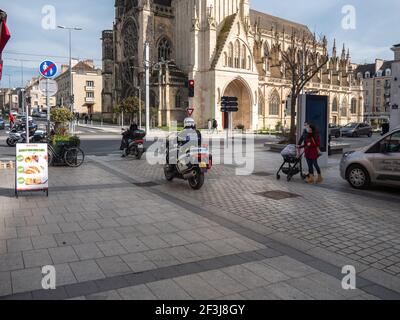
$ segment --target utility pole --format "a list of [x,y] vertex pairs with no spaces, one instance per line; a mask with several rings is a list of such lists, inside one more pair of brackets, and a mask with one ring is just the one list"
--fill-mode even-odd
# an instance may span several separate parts
[[[83,30],[82,28],[78,27],[71,27],[61,26],[61,25],[57,27],[60,29],[64,29],[68,30],[69,34],[69,67],[70,91],[70,110],[73,114],[74,112],[74,106],[73,87],[73,83],[72,64],[72,31],[79,31]],[[71,129],[75,128],[74,127],[71,122]]]
[[150,131],[150,82],[150,71],[149,73],[150,65],[150,57],[149,50],[150,50],[148,41],[145,44],[145,84],[146,90],[145,94],[146,118],[146,129],[147,135]]

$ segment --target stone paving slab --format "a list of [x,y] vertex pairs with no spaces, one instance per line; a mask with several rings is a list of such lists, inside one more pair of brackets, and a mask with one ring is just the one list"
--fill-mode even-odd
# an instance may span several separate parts
[[[309,262],[316,262],[315,258],[287,246],[270,241],[264,236],[272,233],[258,233],[249,228],[253,220],[245,217],[250,223],[243,226],[237,219],[229,220],[228,213],[222,218],[202,209],[196,199],[191,207],[164,194],[164,186],[145,188],[127,185],[125,180],[114,172],[106,172],[89,162],[77,171],[88,170],[94,175],[98,170],[100,177],[111,176],[111,182],[120,186],[115,188],[97,183],[97,187],[82,194],[66,176],[73,171],[55,168],[65,184],[65,191],[55,191],[49,199],[40,197],[13,199],[0,195],[0,264],[0,277],[5,280],[0,288],[0,296],[21,293],[27,294],[13,298],[45,298],[47,294],[40,290],[41,274],[40,263],[55,264],[60,278],[58,283],[60,287],[53,296],[61,299],[85,297],[89,299],[129,299],[141,294],[150,299],[163,298],[154,291],[154,284],[158,282],[160,290],[167,294],[171,290],[183,298],[198,299],[217,299],[240,294],[242,298],[250,297],[257,291],[264,297],[299,299],[316,298],[307,291],[316,288],[327,294],[324,285],[309,277],[322,272],[310,266]],[[350,297],[396,297],[395,293],[371,282],[365,285],[366,291],[358,292]],[[334,299],[340,296],[337,287],[341,282],[333,277],[328,287]],[[207,209],[218,210],[218,206],[208,204]],[[383,252],[385,246],[379,242]],[[268,248],[268,240],[273,249]]]

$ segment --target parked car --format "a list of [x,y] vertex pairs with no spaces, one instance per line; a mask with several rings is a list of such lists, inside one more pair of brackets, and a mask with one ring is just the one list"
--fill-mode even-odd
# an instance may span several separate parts
[[42,119],[47,119],[47,113],[45,112],[40,112],[39,117]]
[[353,137],[357,137],[365,135],[366,136],[371,137],[373,134],[373,129],[369,124],[363,123],[350,123],[345,126],[341,128],[341,134],[342,136]]
[[33,110],[32,111],[32,117],[39,117],[40,115],[40,114],[39,110],[35,109]]
[[5,128],[6,123],[4,119],[2,118],[0,118],[0,130],[4,130]]
[[400,186],[400,128],[397,129],[387,134],[377,142],[373,144],[355,151],[345,153],[340,164],[341,177],[349,182],[352,187],[358,189],[363,189],[367,187],[372,183],[382,183]]
[[329,135],[332,137],[338,138],[341,137],[341,127],[340,127],[335,124],[329,124]]

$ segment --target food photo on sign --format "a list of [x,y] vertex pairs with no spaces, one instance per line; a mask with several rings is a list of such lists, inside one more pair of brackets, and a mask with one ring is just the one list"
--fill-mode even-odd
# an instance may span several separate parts
[[48,188],[48,161],[47,144],[17,144],[16,157],[16,192],[21,191],[46,191]]

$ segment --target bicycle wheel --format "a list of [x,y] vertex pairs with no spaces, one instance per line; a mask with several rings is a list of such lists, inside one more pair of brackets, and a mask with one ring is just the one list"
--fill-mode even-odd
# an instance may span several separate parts
[[66,164],[70,167],[78,167],[82,165],[84,161],[85,157],[84,152],[79,148],[74,148],[76,147],[67,149],[64,155],[64,160]]

